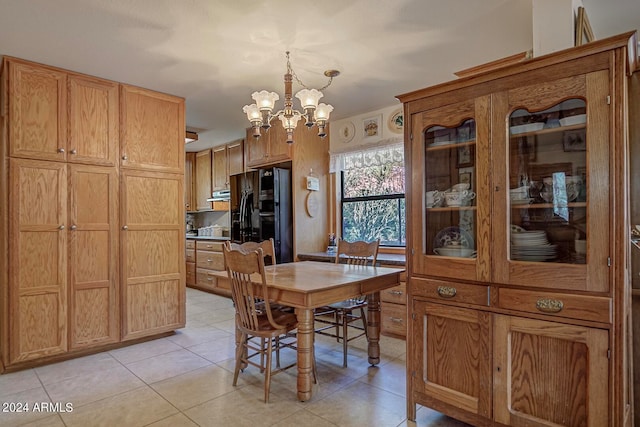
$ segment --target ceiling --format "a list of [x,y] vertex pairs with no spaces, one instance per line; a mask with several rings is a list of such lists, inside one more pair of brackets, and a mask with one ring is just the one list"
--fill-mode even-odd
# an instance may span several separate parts
[[[307,86],[320,87],[326,83],[325,69],[338,69],[341,73],[325,91],[323,101],[335,107],[331,119],[339,119],[373,111],[397,103],[396,95],[453,79],[453,72],[527,50],[532,47],[532,0],[304,0],[295,2],[282,0],[0,0],[0,53],[186,97],[187,128],[200,133],[200,141],[186,146],[190,152],[241,138],[248,124],[241,108],[251,102],[251,92],[265,88],[283,95],[283,75],[286,70],[285,50],[291,51],[291,63],[296,74]],[[601,38],[640,28],[640,0],[583,0],[596,38]],[[294,81],[294,94],[300,87]]]

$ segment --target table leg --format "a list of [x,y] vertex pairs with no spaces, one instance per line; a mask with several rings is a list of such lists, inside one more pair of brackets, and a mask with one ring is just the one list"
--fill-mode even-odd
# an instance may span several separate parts
[[312,395],[313,367],[313,347],[314,321],[313,310],[308,309],[296,308],[296,314],[298,322],[297,335],[297,367],[298,371],[297,384],[298,399],[301,401],[309,401]]
[[367,330],[368,334],[368,361],[372,366],[380,363],[380,348],[379,344],[380,334],[380,295],[378,291],[367,296],[368,306]]

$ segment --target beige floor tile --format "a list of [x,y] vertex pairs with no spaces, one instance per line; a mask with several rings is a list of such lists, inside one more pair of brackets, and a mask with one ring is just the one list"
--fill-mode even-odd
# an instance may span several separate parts
[[192,421],[182,413],[179,413],[166,418],[156,422],[148,425],[147,427],[198,427],[198,425]]
[[235,359],[235,336],[226,333],[226,337],[222,337],[213,341],[188,347],[188,350],[214,363],[229,359]]
[[0,375],[0,401],[6,402],[7,400],[3,398],[7,395],[14,394],[23,391],[36,388],[41,387],[41,383],[33,369],[26,370]]
[[238,388],[232,385],[233,378],[233,374],[222,368],[216,365],[211,365],[177,376],[155,383],[151,386],[155,390],[178,409],[183,410],[196,406],[207,401],[228,393],[232,392]]
[[55,414],[57,415],[48,416],[45,418],[39,419],[30,423],[22,425],[24,427],[66,427],[62,420],[60,414]]
[[[12,405],[7,407],[8,412],[0,411],[0,425],[4,427],[16,426],[25,424],[50,417],[54,414],[45,410],[40,410],[42,402],[48,403],[51,402],[42,385],[35,388],[21,391],[17,393],[4,395],[1,401]],[[40,405],[37,408],[34,404]]]
[[213,326],[228,333],[233,334],[235,333],[235,319],[231,319],[227,320],[213,323],[210,325]]
[[142,381],[123,366],[119,366],[111,369],[97,370],[92,373],[82,375],[58,382],[45,386],[46,391],[54,402],[70,402],[76,408],[101,399],[118,394],[141,387],[146,385]]
[[170,404],[150,388],[144,387],[94,402],[76,409],[73,412],[62,414],[62,418],[67,427],[115,427],[131,427],[144,426],[172,415],[178,413],[177,409]]
[[405,399],[397,395],[360,382],[357,382],[319,401],[313,400],[308,403],[307,410],[339,426],[350,426],[359,427],[363,426],[394,427],[406,419]]
[[168,337],[166,339],[182,347],[188,347],[207,342],[209,342],[226,337],[230,334],[215,327],[204,326],[202,327],[191,327],[178,330],[175,334]]
[[182,349],[182,347],[172,342],[166,338],[161,338],[159,339],[153,340],[114,350],[110,351],[111,355],[120,362],[125,365],[131,363],[151,357]]
[[271,393],[269,403],[265,404],[263,400],[265,392],[261,386],[247,385],[234,391],[185,411],[186,415],[201,427],[214,426],[255,427],[270,426],[302,409],[301,403],[290,399],[284,399],[275,394]]
[[145,382],[149,384],[179,375],[212,364],[208,361],[185,349],[182,349],[152,357],[125,365],[128,369]]
[[273,425],[273,427],[298,427],[302,426],[307,427],[332,427],[336,426],[336,425],[306,410],[301,410]]
[[367,375],[358,380],[382,389],[402,396],[406,396],[406,367],[404,361],[397,359],[378,367],[369,369]]
[[66,361],[41,367],[35,368],[36,373],[44,385],[46,385],[79,376],[92,373],[98,370],[104,370],[120,366],[121,364],[107,352],[103,352]]

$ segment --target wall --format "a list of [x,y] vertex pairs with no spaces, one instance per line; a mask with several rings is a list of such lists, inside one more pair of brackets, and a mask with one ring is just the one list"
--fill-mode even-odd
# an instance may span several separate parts
[[[402,114],[402,104],[398,102],[389,107],[331,122],[330,127],[330,144],[329,151],[332,154],[366,148],[372,146],[383,145],[396,142],[401,142],[403,139],[403,131],[390,121],[398,113]],[[365,132],[365,125],[371,119],[377,119],[378,125],[378,135],[372,136],[367,136]]]

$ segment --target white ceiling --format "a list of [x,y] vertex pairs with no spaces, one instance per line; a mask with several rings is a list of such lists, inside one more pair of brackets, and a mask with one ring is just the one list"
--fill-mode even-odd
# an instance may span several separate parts
[[[325,91],[323,101],[335,106],[332,119],[344,118],[394,105],[396,95],[453,79],[453,72],[527,50],[532,47],[531,0],[216,0],[0,0],[0,55],[9,55],[186,97],[188,129],[200,132],[200,142],[187,145],[190,152],[243,137],[247,122],[241,106],[252,102],[250,96],[254,90],[267,89],[283,94],[283,75],[286,69],[285,51],[290,50],[293,69],[307,86],[319,87],[327,83],[323,73],[326,69],[338,69],[341,73]],[[601,38],[640,28],[640,0],[583,0],[596,38]],[[294,93],[301,87],[294,83]]]

